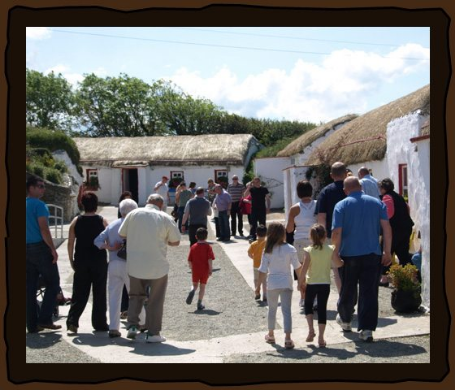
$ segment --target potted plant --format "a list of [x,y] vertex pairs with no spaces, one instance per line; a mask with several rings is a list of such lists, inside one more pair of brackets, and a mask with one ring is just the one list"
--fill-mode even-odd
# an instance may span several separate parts
[[417,277],[418,271],[417,267],[411,263],[404,266],[397,264],[393,264],[387,273],[389,279],[394,289],[392,292],[391,303],[393,308],[398,312],[404,313],[416,311],[419,307],[422,301],[421,298],[421,287]]

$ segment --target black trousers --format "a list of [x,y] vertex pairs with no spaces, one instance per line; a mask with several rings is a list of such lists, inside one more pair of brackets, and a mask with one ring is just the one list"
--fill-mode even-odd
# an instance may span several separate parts
[[257,226],[260,224],[266,225],[266,210],[252,210],[251,215],[251,223],[252,221],[250,232],[250,236],[254,239],[256,239],[256,234]]
[[330,293],[330,284],[308,284],[305,295],[305,315],[314,314],[313,308],[314,298],[317,297],[318,323],[319,324],[326,324],[327,320],[327,304]]
[[191,246],[197,242],[196,233],[198,228],[206,228],[207,230],[207,226],[203,224],[199,224],[191,225],[190,223],[189,228],[189,234],[190,246]]
[[73,325],[79,328],[79,319],[85,308],[89,298],[91,287],[93,290],[93,301],[91,321],[92,325],[95,330],[103,330],[108,329],[107,319],[106,315],[107,309],[107,299],[106,295],[108,262],[105,260],[84,259],[83,261],[79,260],[75,262],[75,270],[73,284],[72,302],[67,319],[67,325]]
[[[413,264],[411,260],[412,256],[409,252],[410,238],[412,230],[402,233],[398,234],[392,234],[392,238],[391,253],[396,255],[399,261],[400,265],[404,266],[409,263]],[[382,266],[382,274],[385,275],[390,268],[390,266]]]
[[236,236],[237,224],[237,219],[238,221],[238,231],[241,236],[243,233],[243,215],[239,206],[239,202],[232,202],[231,209],[231,228],[232,236]]

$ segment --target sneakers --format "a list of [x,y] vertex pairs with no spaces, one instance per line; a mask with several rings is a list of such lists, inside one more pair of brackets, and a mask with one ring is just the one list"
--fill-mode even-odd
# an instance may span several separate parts
[[339,314],[337,314],[336,319],[336,321],[341,327],[344,332],[351,332],[352,330],[351,324],[350,322],[348,323],[343,322]]
[[359,338],[364,341],[367,342],[373,342],[373,335],[371,330],[362,330],[359,334]]
[[260,294],[255,294],[255,300],[260,300],[261,296]]
[[197,310],[204,310],[205,308],[205,307],[202,303],[198,303],[197,306]]
[[167,341],[165,340],[167,339],[163,336],[159,335],[150,335],[148,332],[146,335],[146,343],[159,343]]
[[191,304],[195,294],[195,290],[193,288],[189,293],[187,299],[186,298],[186,302],[189,306]]
[[133,325],[128,329],[127,338],[131,339],[135,339],[138,332],[137,326]]
[[304,308],[304,299],[300,299],[299,303],[299,307]]

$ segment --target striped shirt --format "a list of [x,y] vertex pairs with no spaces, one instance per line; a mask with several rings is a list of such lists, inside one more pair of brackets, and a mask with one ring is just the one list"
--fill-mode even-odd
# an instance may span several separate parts
[[245,191],[245,187],[243,184],[239,183],[236,184],[230,183],[227,188],[227,192],[231,195],[232,201],[233,202],[238,202],[242,196],[244,191]]

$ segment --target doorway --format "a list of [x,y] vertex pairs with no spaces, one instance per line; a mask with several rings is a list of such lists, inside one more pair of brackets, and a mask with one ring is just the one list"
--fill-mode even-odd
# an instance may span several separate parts
[[138,172],[137,168],[130,168],[126,169],[122,169],[122,192],[126,191],[130,191],[132,194],[134,200],[138,203]]

